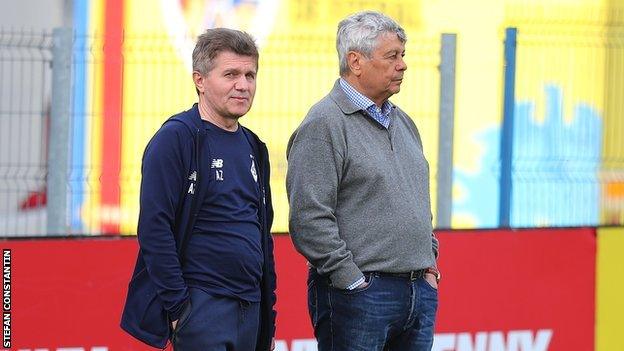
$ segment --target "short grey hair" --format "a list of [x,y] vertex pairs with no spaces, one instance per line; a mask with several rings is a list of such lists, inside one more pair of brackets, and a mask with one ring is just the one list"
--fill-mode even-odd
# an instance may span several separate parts
[[257,69],[259,55],[257,47],[253,38],[248,33],[237,30],[222,28],[209,29],[199,36],[195,47],[192,54],[192,60],[193,70],[205,76],[212,68],[212,62],[217,55],[222,52],[231,52],[243,56],[248,56],[255,59]]
[[395,33],[401,42],[405,43],[407,39],[404,29],[393,19],[379,12],[373,11],[362,11],[349,16],[341,21],[338,25],[336,47],[339,59],[340,76],[346,74],[349,70],[347,59],[347,53],[350,51],[355,51],[363,54],[369,58],[376,47],[378,37],[385,33]]

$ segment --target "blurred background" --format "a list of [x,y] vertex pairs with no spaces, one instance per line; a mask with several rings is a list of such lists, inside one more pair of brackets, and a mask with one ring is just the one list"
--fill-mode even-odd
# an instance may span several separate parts
[[[455,269],[495,264],[490,249],[505,257],[518,258],[488,273],[514,277],[514,269],[549,266],[560,279],[553,287],[544,277],[545,301],[562,301],[561,294],[579,297],[573,288],[588,289],[583,294],[590,330],[564,331],[566,346],[545,343],[546,334],[553,342],[560,333],[541,325],[545,318],[515,326],[499,325],[494,316],[462,340],[462,327],[453,327],[461,318],[442,319],[441,329],[448,331],[448,349],[438,340],[437,350],[464,350],[527,349],[590,350],[624,350],[624,344],[616,334],[624,313],[621,253],[624,248],[624,5],[624,0],[331,0],[24,0],[0,2],[0,235],[8,248],[26,244],[20,239],[29,238],[37,248],[32,255],[43,254],[49,241],[32,241],[36,237],[76,239],[130,236],[136,235],[141,157],[147,141],[168,117],[191,106],[197,99],[191,77],[191,55],[195,37],[207,28],[222,26],[246,30],[256,38],[260,51],[258,86],[253,108],[241,121],[268,144],[271,159],[275,214],[274,233],[287,233],[288,206],[285,192],[286,146],[288,139],[311,105],[328,93],[338,75],[335,34],[338,21],[349,14],[366,9],[379,10],[396,19],[407,30],[406,76],[400,93],[390,98],[413,118],[420,131],[430,168],[434,226],[441,235],[443,267],[459,276],[452,294],[440,296],[449,300],[481,274]],[[529,304],[530,289],[515,293],[521,298],[512,314],[519,315]],[[534,330],[532,348],[515,334],[511,330]],[[492,343],[498,336],[477,333],[489,330],[505,330],[507,343]],[[312,350],[308,344],[287,342],[279,350]],[[123,266],[128,275],[136,248],[132,246]],[[31,273],[43,275],[44,262],[33,260]],[[579,278],[579,270],[590,272],[575,285],[569,286],[565,277]],[[279,237],[276,242],[292,257],[288,239]],[[588,336],[591,347],[579,346],[578,335]],[[503,246],[484,244],[482,238],[505,241]],[[445,257],[444,244],[458,254]],[[573,300],[560,310],[574,312]],[[558,313],[543,308],[540,312],[550,316]],[[283,340],[296,340],[296,331]],[[574,319],[560,312],[559,319]],[[308,324],[304,312],[299,323]],[[75,262],[66,257],[68,268]],[[507,290],[520,288],[503,284]]]

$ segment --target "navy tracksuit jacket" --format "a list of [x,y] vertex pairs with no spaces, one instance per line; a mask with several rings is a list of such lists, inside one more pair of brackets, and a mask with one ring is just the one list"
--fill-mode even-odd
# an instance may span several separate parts
[[[138,277],[147,272],[149,284],[154,286],[155,293],[153,299],[158,299],[159,304],[150,304],[147,309],[162,305],[163,318],[169,321],[178,320],[189,299],[189,292],[183,277],[178,251],[183,239],[192,233],[195,218],[206,190],[209,177],[211,155],[199,154],[206,149],[204,141],[207,136],[200,117],[197,103],[192,108],[168,119],[150,141],[143,156],[138,237],[140,247],[133,276],[129,285],[128,296],[122,317],[121,327],[135,337],[151,346],[164,348],[171,331],[167,324],[166,331],[161,323],[151,323],[142,316],[159,312],[143,311],[144,307],[129,303],[132,298],[141,300],[146,290],[144,280]],[[273,254],[273,241],[270,234],[273,217],[269,182],[270,168],[266,145],[251,131],[243,127],[243,131],[251,142],[254,153],[258,158],[259,182],[266,206],[260,206],[259,211],[262,233],[262,246],[264,257],[263,274],[261,284],[261,316],[256,351],[268,351],[275,329],[275,313],[274,309],[276,281]]]

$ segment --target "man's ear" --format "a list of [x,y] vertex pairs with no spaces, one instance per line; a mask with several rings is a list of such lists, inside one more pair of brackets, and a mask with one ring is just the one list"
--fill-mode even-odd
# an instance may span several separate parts
[[362,67],[361,66],[362,60],[362,56],[360,53],[353,51],[349,51],[347,54],[347,62],[349,69],[353,75],[358,76],[362,75],[361,74]]
[[199,72],[195,71],[193,73],[193,80],[195,84],[196,89],[198,92],[199,93],[203,93],[204,91],[204,78]]

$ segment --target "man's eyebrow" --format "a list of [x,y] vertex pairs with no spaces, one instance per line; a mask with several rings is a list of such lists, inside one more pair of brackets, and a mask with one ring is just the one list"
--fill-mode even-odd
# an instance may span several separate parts
[[392,54],[404,53],[405,51],[406,50],[400,51],[397,49],[390,49],[392,50],[388,50],[385,54],[384,52],[384,56],[386,56]]
[[227,68],[222,72],[227,73],[242,73],[246,74],[251,73],[256,74],[257,70],[255,69],[245,70],[233,67],[231,68]]

